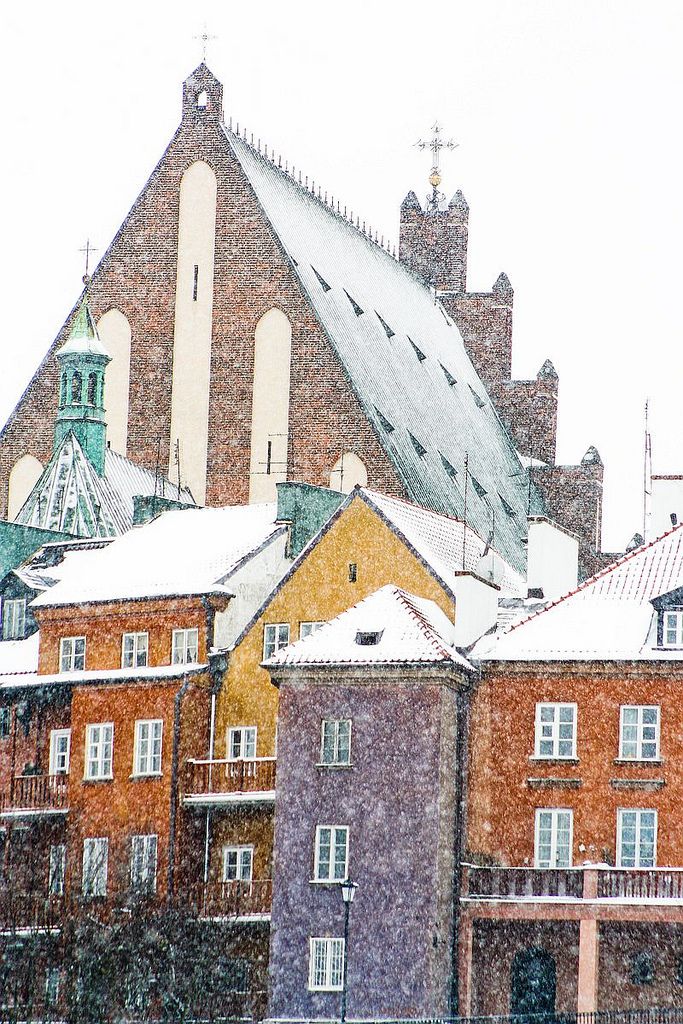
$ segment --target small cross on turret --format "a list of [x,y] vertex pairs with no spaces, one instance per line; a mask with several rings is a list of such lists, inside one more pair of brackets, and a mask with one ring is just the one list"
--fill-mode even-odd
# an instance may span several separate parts
[[84,247],[78,251],[85,254],[85,271],[82,280],[87,289],[90,281],[89,266],[89,254],[100,251],[92,247],[88,238]]
[[432,194],[427,196],[430,209],[438,209],[440,200],[445,197],[437,190],[441,182],[440,161],[440,154],[442,149],[454,150],[459,145],[451,140],[442,140],[441,135],[441,127],[436,121],[432,127],[433,136],[430,141],[419,140],[415,145],[421,150],[430,149],[432,153],[432,166],[429,177],[429,182],[432,187]]

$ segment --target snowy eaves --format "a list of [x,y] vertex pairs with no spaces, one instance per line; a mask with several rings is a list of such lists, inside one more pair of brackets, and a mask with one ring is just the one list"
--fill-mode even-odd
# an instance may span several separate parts
[[453,646],[454,626],[435,603],[412,595],[393,585],[387,585],[341,614],[308,637],[284,648],[263,664],[270,668],[291,665],[342,665],[450,663],[465,670],[471,670],[470,664]]

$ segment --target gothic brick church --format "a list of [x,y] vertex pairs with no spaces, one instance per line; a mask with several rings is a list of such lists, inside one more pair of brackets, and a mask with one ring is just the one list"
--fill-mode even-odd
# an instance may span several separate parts
[[[449,203],[436,194],[424,207],[411,191],[401,205],[399,259],[307,178],[223,117],[221,85],[203,62],[183,84],[182,117],[177,131],[92,276],[87,297],[108,362],[105,381],[106,443],[110,450],[150,471],[180,482],[199,504],[234,504],[275,499],[276,482],[293,479],[347,492],[358,483],[465,520],[515,568],[524,571],[527,515],[546,515],[580,536],[583,574],[598,567],[603,468],[596,449],[590,448],[579,466],[555,465],[558,378],[549,360],[531,382],[511,379],[513,290],[503,273],[488,294],[466,290],[468,205],[459,191]],[[0,436],[0,515],[15,520],[51,460],[60,390],[56,353],[70,335],[80,304],[70,314]]]

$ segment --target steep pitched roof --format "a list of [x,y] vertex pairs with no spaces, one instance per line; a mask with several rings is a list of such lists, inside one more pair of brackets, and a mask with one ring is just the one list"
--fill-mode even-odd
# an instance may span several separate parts
[[[464,571],[485,576],[489,567],[484,564],[486,545],[470,526],[465,526],[462,521],[404,501],[364,488],[360,492],[366,502],[372,507],[397,531],[401,534],[448,588],[451,592],[455,591],[457,576]],[[515,571],[494,549],[489,549],[495,582],[499,584],[503,593],[516,595],[525,591],[526,585],[524,577]]]
[[165,512],[150,522],[129,531],[98,552],[86,563],[64,573],[60,582],[33,601],[35,607],[212,593],[232,594],[229,585],[230,575],[269,541],[286,534],[286,527],[276,523],[276,506],[271,504],[218,508],[192,508]]
[[659,538],[632,551],[569,593],[513,625],[503,632],[483,637],[473,648],[470,656],[483,660],[682,660],[683,651],[657,647],[652,601],[683,586],[683,523]]
[[[470,360],[457,327],[427,287],[382,248],[226,127],[226,136],[340,360],[364,410],[403,481],[412,502],[462,518],[465,510],[465,456],[469,458],[467,521],[482,538],[494,533],[497,548],[518,573],[524,570],[528,477]],[[415,346],[425,358],[416,359]]]
[[472,668],[453,646],[454,626],[434,602],[417,597],[393,585],[386,585],[321,627],[313,634],[282,649],[264,663],[268,667],[299,665],[335,665],[406,664],[448,662],[467,670]]
[[130,529],[133,522],[133,499],[135,495],[153,495],[158,492],[175,500],[193,503],[191,493],[185,488],[178,492],[178,488],[165,479],[159,480],[154,474],[110,449],[105,450],[105,473],[100,477],[86,455],[74,434],[70,431],[63,439],[15,519],[19,524],[68,533],[78,537],[114,537]]

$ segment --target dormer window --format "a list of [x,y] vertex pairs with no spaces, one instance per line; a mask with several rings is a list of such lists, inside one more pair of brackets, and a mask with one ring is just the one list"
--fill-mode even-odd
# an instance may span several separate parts
[[662,646],[669,647],[683,647],[683,609],[676,609],[674,610],[663,610],[663,617]]
[[357,645],[364,646],[373,646],[378,645],[381,639],[384,630],[380,631],[358,631],[356,634],[355,641]]

